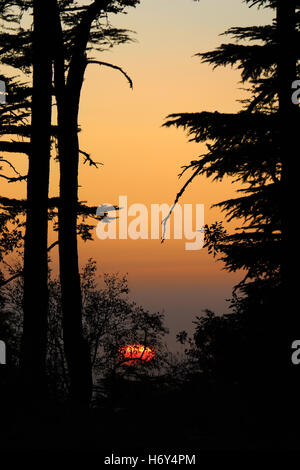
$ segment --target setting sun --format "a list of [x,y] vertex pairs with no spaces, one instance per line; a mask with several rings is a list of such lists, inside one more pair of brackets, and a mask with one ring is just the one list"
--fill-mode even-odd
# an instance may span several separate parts
[[138,344],[139,345],[127,345],[119,349],[119,361],[127,364],[128,365],[133,365],[139,362],[149,362],[155,357],[155,353],[153,348]]

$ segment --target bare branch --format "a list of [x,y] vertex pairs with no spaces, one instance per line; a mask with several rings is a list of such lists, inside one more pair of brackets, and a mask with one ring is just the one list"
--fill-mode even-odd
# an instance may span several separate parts
[[12,163],[7,160],[0,157],[0,162],[7,163],[5,164],[9,165],[10,169],[11,167],[13,171],[19,176],[21,176],[21,175],[16,169]]
[[120,67],[110,63],[100,61],[92,60],[88,60],[88,64],[97,64],[101,66],[104,66],[115,69],[121,72],[125,77],[129,83],[131,89],[133,89],[133,82],[129,75]]
[[162,243],[165,241],[166,225],[177,203],[187,188],[198,174],[200,173],[201,169],[202,168],[197,168],[197,169],[188,180],[177,194],[174,202],[168,214],[162,222],[163,228],[163,233],[161,241]]
[[79,149],[79,153],[83,155],[85,157],[84,164],[86,164],[88,162],[90,166],[95,166],[97,169],[99,165],[103,165],[103,163],[99,162],[94,162],[94,161],[88,153],[84,151],[80,150]]
[[9,177],[5,175],[1,174],[0,173],[0,178],[6,179],[9,183],[22,181],[27,179],[27,175],[25,176],[13,177]]
[[59,241],[57,240],[51,244],[47,249],[47,252],[51,251],[53,248],[59,244]]

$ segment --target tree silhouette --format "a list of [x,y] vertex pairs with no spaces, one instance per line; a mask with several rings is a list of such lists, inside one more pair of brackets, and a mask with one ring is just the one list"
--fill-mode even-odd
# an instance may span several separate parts
[[[233,233],[228,234],[220,222],[206,228],[206,242],[211,252],[222,254],[221,258],[229,271],[246,269],[246,276],[240,287],[244,293],[255,290],[251,282],[261,286],[263,281],[278,287],[282,283],[280,279],[280,268],[283,258],[282,254],[283,226],[287,206],[281,202],[287,184],[283,181],[286,177],[285,165],[286,155],[283,145],[291,136],[282,132],[282,116],[289,116],[289,122],[299,115],[299,109],[295,106],[291,109],[291,79],[300,68],[296,66],[294,40],[290,44],[294,61],[289,60],[289,72],[288,77],[281,78],[283,67],[278,65],[287,40],[276,21],[273,25],[229,29],[225,34],[232,36],[240,42],[223,44],[215,51],[198,54],[202,60],[216,67],[231,65],[236,65],[241,72],[242,82],[250,85],[250,98],[244,101],[244,108],[237,114],[214,112],[175,114],[169,116],[165,126],[175,126],[184,128],[195,142],[207,142],[207,152],[183,168],[182,174],[189,170],[193,172],[191,177],[178,195],[176,201],[189,184],[198,176],[205,175],[219,181],[228,176],[233,177],[235,181],[241,183],[240,196],[217,204],[225,213],[228,221],[235,219],[239,221],[244,220],[244,225]],[[289,31],[288,38],[299,37],[291,23],[285,24],[281,27]],[[278,7],[276,2],[263,2],[274,8]],[[288,9],[295,11],[295,7],[289,5]],[[247,2],[252,4],[261,2]]]
[[[48,39],[50,32],[49,23],[45,9],[41,7],[41,2],[36,1],[32,3],[33,13],[33,24],[31,59],[33,74],[33,82],[32,103],[28,101],[28,90],[19,84],[11,80],[9,84],[9,91],[13,91],[16,100],[12,105],[3,107],[3,116],[5,124],[3,130],[3,134],[14,135],[21,135],[29,137],[29,142],[1,142],[2,150],[10,152],[25,153],[30,156],[29,163],[28,176],[20,176],[11,163],[10,165],[19,177],[8,178],[9,182],[27,179],[27,191],[26,230],[24,252],[24,334],[22,362],[23,377],[30,389],[35,388],[42,389],[44,384],[46,345],[47,305],[47,247],[48,225],[48,196],[51,128],[51,96],[52,68],[51,49]],[[19,2],[1,2],[1,16],[5,24],[14,25],[1,35],[1,42],[5,42],[2,51],[2,61],[9,53],[9,44],[14,36],[11,32],[18,20],[18,11]],[[19,37],[15,37],[15,47],[25,44],[29,36],[21,31]],[[30,108],[32,122],[30,127],[25,123],[29,117]],[[12,59],[17,63],[22,53]],[[17,243],[20,232],[14,231]],[[37,289],[37,279],[39,279],[39,289]],[[11,221],[11,216],[6,221]],[[15,209],[13,203],[11,209]]]
[[52,82],[52,59],[53,53],[49,37],[51,33],[51,23],[48,10],[41,0],[33,0],[33,28],[32,43],[33,79],[30,150],[29,166],[27,181],[27,196],[26,229],[24,249],[24,298],[23,305],[24,315],[23,336],[22,371],[24,381],[30,385],[30,395],[35,388],[40,394],[45,386],[47,340],[48,292],[48,193],[50,174],[50,169]]
[[[50,65],[54,64],[53,94],[55,95],[58,112],[58,127],[52,126],[52,135],[57,139],[60,167],[60,197],[46,202],[45,213],[52,221],[56,215],[52,209],[58,206],[58,222],[60,262],[64,319],[65,351],[67,357],[72,386],[72,397],[87,403],[91,394],[91,368],[87,346],[82,333],[80,281],[78,269],[77,234],[86,239],[91,239],[90,230],[94,227],[83,222],[85,218],[93,214],[95,219],[96,208],[90,208],[78,202],[78,166],[80,152],[84,155],[85,161],[92,165],[97,166],[86,152],[80,151],[78,140],[78,116],[81,88],[88,63],[111,67],[120,71],[132,86],[130,77],[118,66],[86,57],[86,53],[111,47],[130,40],[126,30],[111,27],[106,18],[107,13],[117,14],[123,12],[127,6],[135,6],[139,1],[97,1],[85,6],[73,1],[51,2],[47,11],[47,31],[56,32],[52,44]],[[2,41],[5,46],[2,51],[2,62],[31,74],[32,58],[32,35],[30,30],[18,29],[21,14],[31,8],[32,4],[25,0],[14,3],[3,2],[2,11],[3,15],[15,28],[2,35]],[[2,198],[1,202],[4,209],[3,226],[7,228],[14,218],[8,214],[21,213],[28,210],[28,203],[14,201]],[[22,119],[24,112],[31,113],[30,104],[18,103],[20,111],[19,124],[12,129],[11,121],[6,128],[6,134],[14,130],[17,135],[31,135],[31,129],[28,124],[24,125]],[[2,149],[12,152],[26,152],[31,159],[31,147],[26,146],[27,142],[1,142]],[[33,178],[29,178],[30,192],[34,186],[45,191],[48,185],[41,183],[39,172],[35,172]],[[36,214],[42,216],[37,207],[42,203],[42,198],[35,198]],[[34,249],[33,237],[26,237],[26,253],[28,244]],[[15,245],[21,235],[18,225],[15,231]],[[9,10],[9,6],[20,7],[19,15],[13,11]],[[38,220],[29,226],[39,231]],[[44,242],[43,260],[47,259],[47,248]],[[25,294],[28,303],[33,302],[34,296]],[[83,223],[77,223],[77,215],[82,215]],[[15,278],[17,273],[2,282],[6,283]],[[26,275],[31,265],[26,262]],[[36,263],[43,258],[35,256]],[[12,233],[9,234],[12,248]],[[30,86],[26,90],[30,97]],[[101,19],[105,21],[99,27]],[[12,49],[16,54],[11,54]],[[45,339],[45,327],[43,333]]]
[[[235,316],[220,318],[208,318],[206,325],[199,319],[196,344],[202,355],[216,365],[215,374],[222,369],[229,378],[232,364],[235,376],[246,385],[248,400],[252,399],[262,420],[265,413],[270,433],[280,436],[280,426],[285,426],[290,422],[293,411],[287,398],[292,389],[298,390],[297,372],[291,367],[290,350],[293,338],[299,326],[299,316],[287,308],[288,299],[292,298],[291,265],[293,258],[292,227],[289,210],[293,199],[291,188],[296,188],[295,173],[292,169],[296,146],[296,127],[299,120],[299,107],[291,103],[292,84],[299,72],[299,52],[296,47],[299,37],[299,2],[285,2],[279,1],[248,1],[250,6],[254,5],[270,7],[276,11],[276,18],[272,25],[230,28],[225,34],[232,36],[237,41],[223,44],[213,51],[198,54],[203,61],[216,67],[232,65],[241,71],[242,83],[247,84],[250,95],[243,103],[241,111],[235,114],[215,112],[172,114],[167,119],[166,126],[176,126],[185,129],[193,141],[206,144],[208,151],[183,168],[182,174],[192,169],[192,175],[177,196],[176,203],[191,182],[202,174],[217,181],[229,176],[240,184],[240,196],[215,204],[225,212],[225,219],[238,221],[240,225],[233,233],[228,233],[221,221],[206,227],[206,244],[208,250],[223,261],[227,270],[232,271],[243,269],[246,273],[245,278],[235,287],[231,304]],[[276,345],[272,359],[268,361],[267,340],[270,336]],[[208,333],[215,351],[210,355],[204,339]],[[242,348],[238,341],[239,335],[244,338],[248,351]],[[240,356],[233,360],[234,352],[239,355],[244,351],[242,365],[239,360]],[[263,392],[258,396],[253,389],[259,385]],[[230,339],[232,326],[235,333],[234,338]]]
[[[116,274],[104,274],[102,286],[98,281],[96,262],[90,259],[80,272],[82,296],[84,334],[90,348],[93,373],[95,379],[94,392],[95,398],[105,379],[117,371],[121,375],[131,369],[119,362],[118,351],[121,345],[141,343],[151,344],[159,349],[154,362],[157,369],[162,362],[163,347],[162,340],[163,336],[167,331],[165,327],[163,313],[151,313],[130,300],[128,282],[126,276],[120,276]],[[53,395],[64,399],[68,397],[71,383],[67,373],[68,366],[64,353],[61,289],[60,281],[50,273],[49,278],[49,307],[48,330],[47,367],[47,377]],[[22,333],[22,300],[23,282],[21,278],[6,286],[2,291],[3,295],[0,299],[1,318],[0,316],[1,338],[6,341],[10,349],[10,362],[17,365],[21,357],[20,344]]]
[[[93,27],[93,23],[110,12],[118,13],[123,11],[125,7],[137,5],[138,1],[102,1],[96,0],[84,8],[79,7],[79,12],[64,21],[71,23],[71,39],[65,46],[63,31],[58,6],[56,10],[56,20],[55,88],[58,110],[58,124],[59,128],[58,141],[60,168],[59,240],[60,266],[60,278],[61,282],[64,338],[65,351],[71,378],[71,395],[73,399],[88,403],[91,397],[92,385],[92,367],[87,343],[83,337],[82,320],[82,304],[78,261],[77,238],[77,214],[76,209],[78,202],[78,168],[79,160],[78,119],[81,91],[86,69],[91,60],[87,56],[89,44],[97,41],[99,45],[110,40],[112,45],[128,41],[128,34],[124,31],[108,27],[104,33]],[[95,165],[90,159],[90,163]]]

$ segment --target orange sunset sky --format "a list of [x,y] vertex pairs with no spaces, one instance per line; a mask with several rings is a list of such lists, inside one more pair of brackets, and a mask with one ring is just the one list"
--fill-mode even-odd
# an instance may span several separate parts
[[[176,178],[182,166],[204,151],[199,144],[189,143],[182,130],[161,128],[164,119],[169,113],[208,111],[235,112],[241,107],[237,100],[245,96],[239,83],[239,73],[229,68],[215,70],[200,61],[194,54],[211,50],[227,38],[217,36],[229,27],[269,23],[272,18],[272,11],[247,7],[241,0],[203,0],[196,2],[189,0],[141,0],[141,5],[124,16],[111,17],[112,24],[135,31],[135,42],[117,47],[97,57],[120,66],[133,78],[134,86],[133,91],[119,72],[94,65],[89,65],[84,85],[80,116],[81,133],[80,137],[81,149],[91,154],[93,159],[105,164],[98,169],[82,165],[80,169],[80,200],[96,205],[103,203],[117,204],[119,195],[127,195],[129,204],[142,203],[149,207],[151,203],[171,203],[184,181]],[[193,319],[206,307],[220,313],[229,310],[225,299],[230,297],[232,286],[242,277],[242,273],[229,274],[205,251],[184,251],[184,240],[169,240],[162,245],[159,240],[112,240],[100,241],[96,236],[93,242],[80,243],[80,261],[82,265],[90,257],[97,259],[99,272],[127,272],[132,298],[151,310],[164,310],[171,335],[169,342],[173,347],[175,334],[183,328],[191,331]],[[224,219],[219,210],[210,208],[211,204],[233,196],[237,186],[226,180],[221,183],[215,183],[199,177],[182,197],[181,204],[205,204],[205,224]],[[13,185],[1,183],[1,195],[25,196],[25,184]],[[58,171],[57,163],[52,163],[51,195],[57,195]],[[20,157],[14,160],[21,170]],[[53,252],[54,267],[57,254]]]

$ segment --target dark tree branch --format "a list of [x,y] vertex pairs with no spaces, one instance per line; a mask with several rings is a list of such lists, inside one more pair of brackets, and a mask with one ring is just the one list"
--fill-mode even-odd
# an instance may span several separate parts
[[162,222],[163,228],[163,233],[161,241],[162,243],[165,241],[166,225],[177,203],[187,188],[192,182],[196,176],[200,173],[201,169],[201,167],[200,167],[196,169],[196,170],[188,180],[177,194],[174,202],[168,214]]
[[120,67],[113,64],[101,61],[93,60],[88,60],[88,64],[96,64],[102,66],[108,67],[119,71],[123,74],[129,83],[131,89],[133,89],[133,82],[129,75]]
[[59,241],[57,240],[51,244],[47,249],[47,252],[50,252],[53,248],[59,244]]
[[5,175],[1,174],[0,173],[0,178],[2,178],[6,180],[10,183],[16,182],[23,181],[27,179],[27,175],[25,176],[13,177],[9,177]]
[[15,173],[16,174],[19,176],[21,176],[21,175],[16,169],[12,163],[7,160],[0,157],[0,162],[6,163]]
[[30,143],[24,142],[16,142],[0,141],[0,151],[4,152],[15,153],[19,153],[30,154]]
[[23,270],[16,273],[9,278],[5,280],[0,283],[0,288],[1,288],[7,284],[11,282],[19,277],[23,276],[23,271]]
[[83,155],[85,157],[84,164],[89,163],[90,166],[95,166],[97,169],[99,165],[103,165],[103,163],[99,162],[94,162],[94,161],[88,153],[84,151],[80,150],[79,149],[79,153]]

